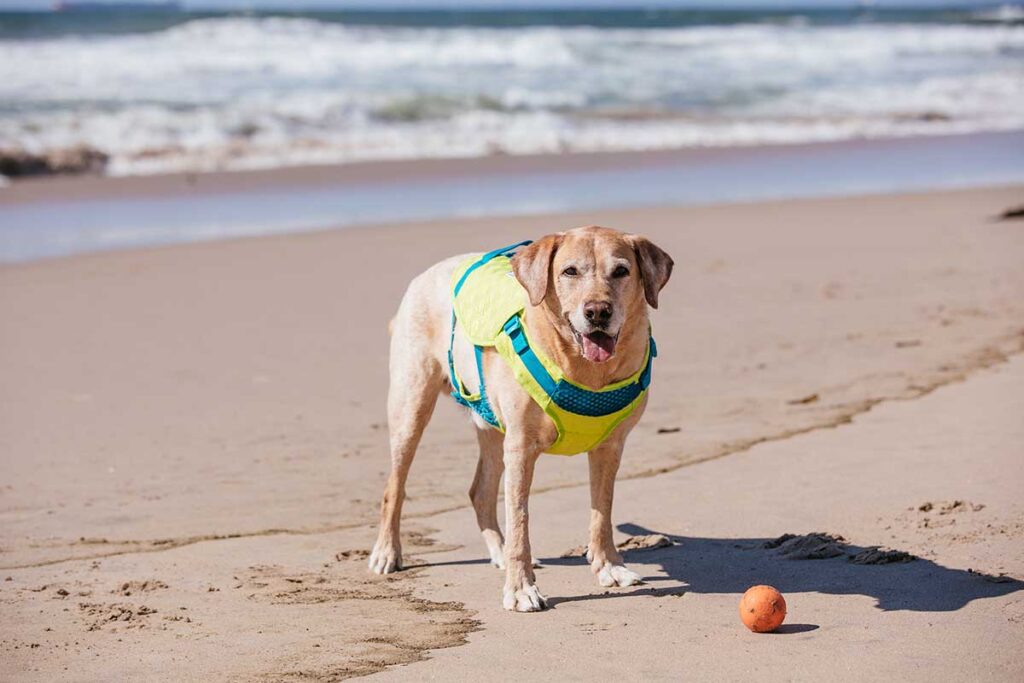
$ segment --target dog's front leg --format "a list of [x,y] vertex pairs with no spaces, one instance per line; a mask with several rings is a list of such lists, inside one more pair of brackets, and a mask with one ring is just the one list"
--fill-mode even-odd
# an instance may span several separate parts
[[599,584],[606,587],[635,585],[641,582],[640,576],[625,567],[621,556],[614,544],[611,518],[615,481],[625,440],[619,439],[608,441],[589,452],[591,503],[590,537],[587,556]]
[[536,586],[529,536],[529,522],[528,501],[536,461],[540,453],[522,445],[517,439],[506,436],[504,452],[505,476],[506,536],[504,547],[506,579],[503,596],[504,609],[525,612],[539,611],[547,607],[547,602]]

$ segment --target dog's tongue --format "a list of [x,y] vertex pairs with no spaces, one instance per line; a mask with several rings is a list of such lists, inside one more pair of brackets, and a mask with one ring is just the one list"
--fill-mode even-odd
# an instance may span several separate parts
[[613,355],[616,342],[615,338],[602,332],[594,332],[583,336],[582,337],[583,354],[586,359],[595,362],[603,362],[608,360]]

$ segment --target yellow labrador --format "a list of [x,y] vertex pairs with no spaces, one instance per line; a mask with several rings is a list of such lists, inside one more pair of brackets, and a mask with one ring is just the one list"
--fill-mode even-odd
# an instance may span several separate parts
[[[510,266],[530,299],[524,314],[532,345],[557,364],[572,382],[596,390],[637,373],[644,362],[649,338],[648,306],[657,307],[659,293],[672,274],[672,257],[645,238],[591,225],[546,237],[515,253]],[[536,586],[528,530],[528,499],[536,460],[557,438],[556,426],[516,380],[508,364],[492,349],[485,351],[482,365],[489,402],[505,429],[504,435],[473,414],[479,445],[479,463],[469,494],[493,564],[507,572],[502,602],[506,609],[527,612],[545,609],[547,601]],[[466,260],[465,254],[436,264],[410,282],[392,326],[388,412],[392,467],[383,498],[379,533],[368,567],[380,575],[402,568],[399,528],[406,479],[419,442],[440,393],[451,391],[447,364],[452,316],[451,278],[454,270]],[[640,582],[640,576],[625,567],[613,541],[611,515],[615,479],[626,437],[642,415],[647,398],[590,453],[591,514],[588,559],[601,586],[628,586]],[[476,373],[473,347],[457,328],[453,348],[455,365],[470,391]],[[497,497],[503,471],[505,476],[506,538],[502,536],[497,517]]]

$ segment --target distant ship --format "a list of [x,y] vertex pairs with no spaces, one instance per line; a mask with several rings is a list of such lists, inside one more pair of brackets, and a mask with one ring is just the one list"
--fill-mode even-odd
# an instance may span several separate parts
[[55,12],[80,12],[85,11],[94,12],[98,11],[103,12],[119,11],[175,12],[182,11],[181,3],[177,1],[137,2],[122,2],[82,1],[68,0],[54,3],[53,8]]

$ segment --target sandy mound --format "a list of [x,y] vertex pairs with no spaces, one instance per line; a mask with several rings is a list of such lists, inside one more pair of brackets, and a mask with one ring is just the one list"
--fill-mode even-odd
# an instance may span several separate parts
[[846,555],[845,540],[841,536],[824,533],[813,533],[804,535],[785,534],[775,539],[764,543],[764,548],[778,550],[777,554],[788,559],[800,560],[825,559]]
[[852,563],[866,565],[878,565],[910,562],[918,558],[904,551],[889,549],[876,546],[865,548],[857,548],[848,544],[842,536],[820,532],[802,535],[785,534],[775,539],[767,541],[762,545],[766,549],[776,550],[778,555],[786,559],[801,560],[812,560],[827,559],[844,556]]

